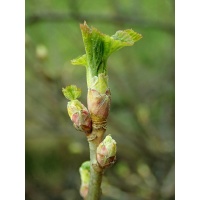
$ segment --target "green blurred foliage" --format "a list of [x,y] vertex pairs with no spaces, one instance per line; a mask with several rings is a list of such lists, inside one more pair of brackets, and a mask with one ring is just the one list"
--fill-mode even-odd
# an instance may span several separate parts
[[87,89],[86,85],[85,68],[71,65],[69,61],[84,53],[84,49],[79,24],[86,20],[89,26],[94,26],[104,33],[112,35],[118,30],[131,28],[142,34],[143,38],[132,47],[127,47],[117,52],[110,57],[108,63],[108,69],[112,99],[110,114],[108,120],[108,128],[106,133],[111,135],[116,140],[118,149],[116,165],[106,171],[102,184],[103,190],[102,200],[174,200],[174,194],[174,80],[174,1],[170,0],[139,0],[109,0],[94,1],[90,0],[27,0],[25,9],[26,15],[26,37],[25,45],[26,53],[25,57],[26,65],[25,75],[26,99],[26,200],[76,200],[81,199],[79,194],[80,180],[78,169],[83,162],[89,159],[88,145],[84,134],[75,130],[67,114],[66,106],[67,102],[62,93],[62,88],[70,84],[75,84],[82,89],[81,101],[86,105],[86,97]]

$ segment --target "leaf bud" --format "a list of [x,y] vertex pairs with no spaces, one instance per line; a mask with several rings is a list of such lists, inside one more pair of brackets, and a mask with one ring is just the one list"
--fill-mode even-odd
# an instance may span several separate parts
[[116,142],[109,134],[99,145],[97,148],[97,161],[99,165],[103,168],[106,168],[110,166],[115,163],[116,157],[116,150],[117,150],[116,146]]
[[81,178],[81,182],[80,193],[83,198],[85,198],[87,196],[88,192],[90,177],[90,161],[84,161],[86,162],[82,163],[81,167],[79,169],[80,176]]
[[67,107],[68,113],[71,119],[74,124],[74,127],[78,130],[88,133],[90,133],[92,130],[92,121],[89,112],[85,106],[78,100],[73,100],[69,102],[68,101]]
[[100,94],[97,90],[93,89],[88,89],[88,94],[87,99],[88,105],[88,109],[90,113],[91,117],[94,122],[98,122],[98,123],[106,121],[109,113],[110,108],[110,104],[111,100],[110,90],[108,89],[105,94]]

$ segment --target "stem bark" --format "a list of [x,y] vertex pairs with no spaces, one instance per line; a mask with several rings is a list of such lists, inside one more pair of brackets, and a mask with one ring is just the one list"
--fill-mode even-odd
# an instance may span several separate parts
[[102,129],[93,129],[92,133],[88,136],[89,147],[90,151],[90,176],[89,189],[88,194],[86,200],[99,200],[101,195],[101,186],[103,170],[98,165],[96,158],[96,152],[98,145],[102,142],[103,136],[105,132],[105,129],[101,128]]

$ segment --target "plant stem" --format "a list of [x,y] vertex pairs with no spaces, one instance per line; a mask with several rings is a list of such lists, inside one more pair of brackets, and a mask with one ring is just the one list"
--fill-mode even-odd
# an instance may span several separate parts
[[89,146],[90,152],[90,178],[89,189],[88,194],[86,199],[89,200],[99,200],[101,195],[101,185],[103,169],[100,168],[97,163],[96,156],[96,151],[98,146],[101,142],[104,134],[105,133],[105,129],[101,128],[102,129],[94,129],[94,127],[92,132],[88,137]]

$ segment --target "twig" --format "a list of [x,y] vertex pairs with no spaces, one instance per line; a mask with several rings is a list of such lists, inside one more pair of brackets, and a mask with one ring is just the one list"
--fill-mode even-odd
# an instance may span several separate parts
[[86,52],[87,53],[71,61],[73,65],[84,65],[86,69],[88,91],[87,98],[87,108],[76,98],[79,98],[81,94],[81,90],[74,85],[63,88],[63,93],[66,98],[70,100],[67,105],[68,113],[76,129],[85,132],[89,143],[90,155],[90,162],[88,161],[84,162],[79,169],[81,177],[81,184],[80,193],[83,198],[87,200],[99,200],[101,195],[101,183],[104,170],[114,164],[116,157],[116,143],[109,134],[103,141],[103,139],[107,124],[107,120],[110,108],[111,94],[108,84],[107,63],[108,57],[114,52],[125,46],[131,46],[136,42],[142,38],[142,35],[130,29],[122,31],[117,31],[112,37],[99,32],[95,27],[90,28],[85,22],[80,25]]
[[125,24],[137,26],[145,28],[153,28],[163,30],[165,31],[174,33],[174,25],[169,24],[157,21],[148,21],[144,19],[128,16],[114,15],[116,16],[108,15],[102,15],[98,14],[92,15],[94,14],[76,13],[68,13],[48,12],[44,12],[40,13],[37,13],[27,16],[25,22],[26,20],[26,26],[29,26],[37,23],[46,22],[63,22],[75,20],[78,21],[82,21],[87,20],[85,21],[96,22],[109,23],[118,24],[125,23]]

